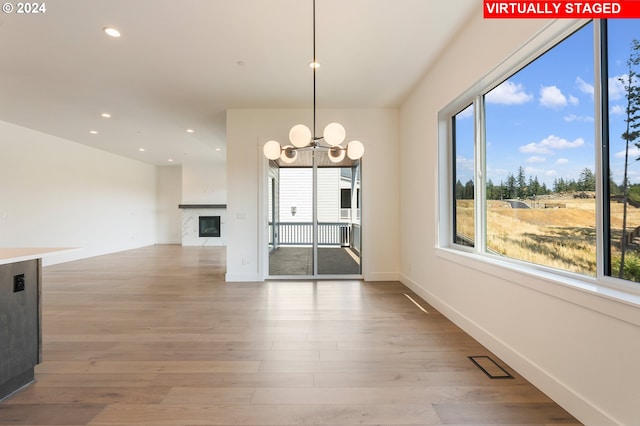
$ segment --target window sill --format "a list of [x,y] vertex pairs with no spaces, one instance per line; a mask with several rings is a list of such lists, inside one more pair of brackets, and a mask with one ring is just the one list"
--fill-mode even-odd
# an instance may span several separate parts
[[436,248],[436,255],[441,258],[496,277],[530,289],[603,314],[640,327],[640,294],[629,292],[604,285],[594,278],[568,276],[509,261],[502,261],[491,256],[447,248]]

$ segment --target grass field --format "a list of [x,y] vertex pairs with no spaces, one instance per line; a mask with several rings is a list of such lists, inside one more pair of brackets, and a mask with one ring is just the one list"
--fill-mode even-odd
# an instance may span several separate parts
[[[494,252],[512,258],[592,276],[596,274],[596,200],[567,197],[557,198],[541,201],[539,206],[555,205],[559,208],[546,208],[514,209],[506,202],[489,200],[487,207],[487,247]],[[620,256],[619,244],[621,235],[623,212],[623,204],[612,202],[611,209],[613,275],[617,275],[617,266]],[[473,237],[473,200],[458,200],[457,205],[457,232]],[[640,208],[629,206],[628,210],[627,227],[629,232],[640,225]],[[635,248],[627,250],[627,263],[632,264],[637,259],[640,267],[640,258]],[[640,271],[626,278],[640,282]]]

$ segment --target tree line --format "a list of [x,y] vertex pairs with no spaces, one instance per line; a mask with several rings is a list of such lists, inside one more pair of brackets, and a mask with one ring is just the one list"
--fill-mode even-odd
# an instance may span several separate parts
[[[572,192],[588,192],[596,190],[596,177],[592,170],[586,168],[582,171],[578,180],[562,178],[554,179],[553,186],[550,190],[545,183],[540,183],[537,176],[532,176],[526,177],[523,167],[521,165],[516,174],[509,173],[505,180],[496,185],[489,179],[486,185],[486,199],[490,200],[511,199],[524,199],[542,195],[565,193]],[[474,199],[474,180],[469,180],[464,184],[458,179],[455,185],[455,193],[456,199]]]

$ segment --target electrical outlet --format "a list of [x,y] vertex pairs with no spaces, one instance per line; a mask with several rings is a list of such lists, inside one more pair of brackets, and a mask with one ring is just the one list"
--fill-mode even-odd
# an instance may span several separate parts
[[24,274],[14,275],[14,292],[20,292],[25,290],[25,278]]

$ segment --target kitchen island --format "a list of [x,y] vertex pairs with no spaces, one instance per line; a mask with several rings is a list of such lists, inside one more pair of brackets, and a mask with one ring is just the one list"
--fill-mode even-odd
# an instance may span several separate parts
[[33,382],[35,378],[34,367],[41,362],[42,339],[41,330],[41,292],[42,258],[58,254],[67,253],[74,249],[54,248],[0,248],[0,401]]

